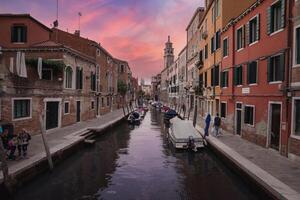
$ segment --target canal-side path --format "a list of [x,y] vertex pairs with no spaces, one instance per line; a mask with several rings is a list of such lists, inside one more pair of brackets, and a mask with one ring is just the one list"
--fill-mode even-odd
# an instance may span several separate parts
[[[85,138],[84,134],[88,133],[90,130],[94,130],[101,131],[123,119],[124,115],[122,109],[119,109],[103,115],[98,118],[86,121],[81,122],[68,126],[52,130],[45,135],[50,151],[51,155],[61,155],[65,151],[67,151],[77,144],[82,142]],[[13,161],[8,161],[9,169],[9,173],[12,177],[21,176],[27,171],[31,169],[38,168],[39,165],[46,160],[46,154],[41,135],[33,135],[28,148],[28,154],[27,158],[22,159]],[[4,182],[3,181],[3,175],[1,171],[0,176],[0,183]]]
[[[262,187],[272,194],[274,196],[279,199],[300,200],[300,163],[280,155],[278,152],[258,146],[243,139],[239,136],[231,134],[224,134],[216,138],[211,135],[206,138],[207,143],[214,149],[244,172]],[[197,130],[204,136],[204,131],[202,127],[196,125]]]

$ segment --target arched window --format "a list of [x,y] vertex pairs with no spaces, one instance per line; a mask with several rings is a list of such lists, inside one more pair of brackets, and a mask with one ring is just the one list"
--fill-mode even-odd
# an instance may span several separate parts
[[73,71],[71,67],[69,65],[67,68],[66,66],[65,75],[65,88],[72,88],[72,81]]

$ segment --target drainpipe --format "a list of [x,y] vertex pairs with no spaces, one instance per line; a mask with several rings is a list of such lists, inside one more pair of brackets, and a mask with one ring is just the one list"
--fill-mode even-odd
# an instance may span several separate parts
[[[288,30],[287,43],[288,48],[287,55],[288,53],[287,65],[286,70],[287,68],[287,72],[285,75],[285,92],[291,92],[290,91],[290,85],[292,73],[291,74],[292,70],[290,69],[292,66],[293,61],[292,60],[292,46],[293,42],[292,38],[293,38],[292,19],[293,16],[292,15],[293,3],[292,5],[291,1],[286,1],[287,3],[287,15],[288,19],[287,26]],[[286,109],[285,113],[286,123],[286,131],[287,135],[286,140],[286,152],[284,152],[285,156],[288,156],[289,148],[289,139],[291,131],[292,130],[291,123],[287,123],[290,122],[292,119],[290,114],[289,116],[289,107],[290,109],[289,102],[290,104],[289,98],[286,93]]]
[[236,118],[235,113],[236,115],[234,100],[235,100],[234,91],[235,93],[234,80],[234,71],[235,61],[236,63],[235,58],[235,47],[236,49],[235,44],[235,25],[236,24],[232,23],[232,64],[231,69],[232,75],[231,82],[232,80],[231,89],[231,96],[234,108],[234,121],[232,125],[232,130],[235,130],[235,122]]

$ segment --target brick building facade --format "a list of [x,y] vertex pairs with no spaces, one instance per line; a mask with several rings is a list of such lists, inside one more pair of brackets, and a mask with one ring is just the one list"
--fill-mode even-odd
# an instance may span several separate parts
[[287,154],[288,136],[287,100],[286,95],[288,84],[288,63],[289,57],[288,26],[289,12],[287,4],[285,0],[276,1],[270,0],[258,1],[229,23],[223,30],[222,36],[223,50],[223,57],[221,71],[221,84],[222,90],[220,107],[224,130],[240,135],[244,138],[261,146],[274,149],[285,155]]
[[113,57],[105,49],[95,42],[81,37],[77,34],[72,34],[56,29],[50,29],[27,14],[16,15],[4,14],[0,16],[0,22],[2,25],[0,32],[0,44],[1,48],[0,59],[0,93],[1,91],[0,117],[1,123],[11,123],[17,132],[25,128],[33,134],[39,133],[41,129],[39,121],[40,116],[44,113],[44,124],[48,132],[64,126],[94,118],[117,108],[117,96],[118,64]]

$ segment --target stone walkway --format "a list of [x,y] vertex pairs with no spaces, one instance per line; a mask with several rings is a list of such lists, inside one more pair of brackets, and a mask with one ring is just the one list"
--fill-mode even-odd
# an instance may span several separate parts
[[[80,136],[82,133],[87,132],[87,129],[100,129],[108,126],[122,119],[124,116],[122,109],[117,110],[101,116],[98,118],[82,122],[77,123],[72,125],[57,129],[51,131],[46,134],[46,138],[51,154],[63,149],[67,148],[72,145],[83,140],[84,138]],[[14,161],[8,161],[9,169],[9,173],[11,174],[15,173],[19,173],[26,168],[33,167],[34,163],[38,162],[46,157],[44,146],[42,140],[41,135],[33,135],[28,148],[28,158]],[[2,182],[3,175],[0,172],[0,182]]]
[[[231,134],[225,134],[216,138],[211,135],[207,138],[207,142],[217,148],[223,155],[227,157],[235,163],[242,169],[261,184],[263,185],[280,199],[300,199],[300,163],[292,160],[286,157],[282,156],[276,151],[271,149],[267,149],[254,144],[244,139],[239,136]],[[204,132],[204,129],[197,124],[197,128],[203,136]]]

